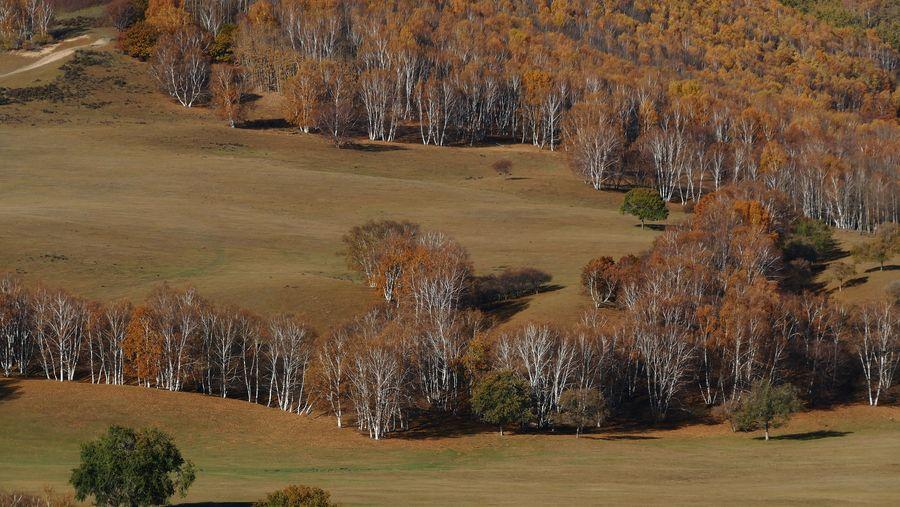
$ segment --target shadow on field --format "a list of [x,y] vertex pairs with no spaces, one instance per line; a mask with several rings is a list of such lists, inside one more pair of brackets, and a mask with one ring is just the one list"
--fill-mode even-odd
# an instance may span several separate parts
[[244,129],[255,130],[277,129],[290,128],[291,126],[284,118],[271,118],[269,119],[262,119],[248,120],[238,124],[238,128]]
[[19,389],[14,380],[0,380],[0,401],[5,401],[17,398]]
[[[853,432],[846,431],[819,430],[810,432],[774,436],[770,436],[770,440],[789,440],[804,441],[817,440],[827,438],[832,438],[843,437]],[[764,440],[764,437],[755,437],[754,440]]]
[[595,435],[582,435],[582,437],[594,440],[615,441],[633,441],[656,440],[660,438],[658,437],[641,435]]
[[872,273],[882,271],[894,271],[900,269],[900,265],[886,265],[882,268],[878,266],[871,268],[865,270],[865,273]]
[[351,150],[369,152],[381,152],[400,151],[407,150],[407,148],[398,145],[369,143],[362,143],[354,142],[347,144],[344,148]]
[[655,231],[665,231],[667,226],[665,225],[667,224],[654,224],[646,223],[642,228],[640,224],[637,224],[633,227],[649,229]]
[[420,419],[413,422],[408,430],[395,432],[391,437],[400,440],[422,440],[454,438],[489,432],[494,432],[498,430],[463,417],[444,417],[434,416]]

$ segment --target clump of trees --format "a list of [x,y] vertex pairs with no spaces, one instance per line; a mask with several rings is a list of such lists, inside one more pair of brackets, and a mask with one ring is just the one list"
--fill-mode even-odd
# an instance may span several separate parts
[[70,481],[75,490],[77,501],[83,501],[91,495],[97,505],[122,506],[145,506],[166,504],[176,493],[183,497],[196,477],[195,468],[191,462],[184,459],[168,435],[154,428],[146,428],[139,430],[112,425],[98,440],[82,444],[80,465],[73,470]]
[[12,49],[47,43],[53,40],[49,30],[54,17],[54,3],[50,0],[0,0],[0,49]]

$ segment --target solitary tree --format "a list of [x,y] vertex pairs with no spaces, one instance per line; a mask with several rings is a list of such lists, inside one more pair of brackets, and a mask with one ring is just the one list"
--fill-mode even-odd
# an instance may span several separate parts
[[230,127],[234,128],[236,124],[244,119],[245,109],[245,103],[242,101],[245,89],[243,76],[240,70],[232,65],[222,64],[214,67],[211,77],[211,86],[212,103],[219,117],[229,122]]
[[624,214],[630,214],[640,219],[642,229],[646,220],[656,221],[657,220],[665,220],[668,216],[668,210],[663,200],[657,191],[649,188],[635,188],[626,193],[624,200],[620,210]]
[[576,439],[580,436],[584,427],[592,424],[601,425],[606,416],[606,405],[602,393],[596,389],[584,388],[580,389],[569,389],[563,392],[559,403],[562,416],[564,421],[576,427]]
[[842,262],[835,262],[832,266],[832,277],[838,284],[839,291],[841,291],[845,282],[856,273],[856,269],[854,265]]
[[862,244],[853,249],[852,253],[854,257],[862,261],[866,261],[879,262],[880,270],[884,270],[884,263],[894,255],[900,252],[900,228],[894,223],[886,223],[879,226],[872,241]]
[[776,428],[781,426],[789,419],[790,415],[800,409],[801,404],[792,385],[785,385],[776,387],[768,380],[759,380],[753,384],[751,390],[741,402],[733,415],[734,419],[734,426],[741,431],[751,431],[761,428],[765,430],[765,441],[769,441],[769,428]]
[[473,393],[472,402],[472,408],[485,422],[499,426],[502,437],[504,425],[520,424],[527,421],[531,417],[530,408],[531,403],[530,394],[530,389],[527,383],[513,372],[506,370],[500,370],[489,374],[477,385]]
[[111,426],[106,434],[95,441],[83,444],[81,452],[81,465],[73,471],[70,481],[75,488],[77,500],[83,501],[90,495],[94,496],[96,505],[135,507],[167,504],[169,499],[177,492],[183,497],[195,478],[195,469],[191,462],[185,460],[168,435],[155,428],[147,428],[136,431],[125,427]]

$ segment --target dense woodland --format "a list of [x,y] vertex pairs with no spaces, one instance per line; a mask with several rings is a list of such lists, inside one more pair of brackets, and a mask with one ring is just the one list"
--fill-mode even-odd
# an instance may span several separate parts
[[[655,187],[666,201],[696,202],[703,194],[740,181],[758,182],[786,194],[801,213],[837,227],[871,231],[881,222],[898,220],[898,70],[896,2],[887,1],[651,1],[630,0],[377,2],[285,0],[115,0],[107,6],[110,21],[122,30],[120,45],[127,54],[150,61],[151,72],[162,90],[186,107],[209,103],[233,126],[240,125],[250,92],[283,94],[285,120],[305,132],[320,132],[342,145],[363,134],[372,140],[413,140],[441,146],[477,144],[489,139],[527,143],[551,150],[564,149],[576,174],[596,190],[638,185]],[[53,9],[50,0],[0,0],[0,39],[13,46],[46,39]]]
[[[351,421],[374,439],[407,427],[415,418],[468,414],[472,389],[490,372],[512,372],[528,386],[531,405],[527,422],[540,429],[560,425],[562,397],[568,392],[591,393],[617,418],[662,421],[676,411],[680,418],[710,414],[723,418],[757,380],[794,385],[807,403],[817,406],[863,398],[874,406],[887,397],[900,363],[900,313],[893,299],[850,307],[831,302],[826,295],[807,292],[794,280],[804,269],[791,254],[800,243],[821,256],[831,247],[827,235],[809,234],[781,195],[758,185],[726,188],[703,197],[688,223],[666,229],[646,255],[590,261],[585,268],[585,293],[597,306],[568,327],[532,321],[515,329],[497,327],[490,313],[481,311],[494,303],[538,291],[548,275],[525,269],[487,277],[475,277],[466,248],[450,238],[408,222],[370,222],[354,228],[344,238],[348,263],[384,301],[363,314],[320,335],[294,315],[263,318],[240,308],[213,304],[189,288],[158,287],[143,303],[98,304],[53,288],[25,286],[13,276],[0,282],[0,366],[5,375],[40,375],[60,381],[87,379],[94,383],[129,384],[176,391],[193,390],[216,396],[240,398],[300,414],[316,411],[333,413],[339,427]],[[897,253],[900,237],[895,226],[883,228],[879,243]]]

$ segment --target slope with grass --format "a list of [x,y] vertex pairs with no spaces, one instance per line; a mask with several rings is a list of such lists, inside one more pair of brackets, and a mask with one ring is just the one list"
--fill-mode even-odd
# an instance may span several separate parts
[[591,500],[608,503],[700,503],[704,504],[785,502],[827,503],[848,502],[887,504],[899,498],[900,408],[853,406],[799,415],[767,444],[753,435],[732,433],[726,425],[704,425],[665,430],[611,428],[577,439],[571,434],[513,434],[500,438],[492,429],[460,426],[439,434],[424,426],[376,443],[350,429],[337,430],[330,418],[297,416],[238,401],[138,388],[29,380],[3,382],[0,397],[0,488],[40,490],[45,484],[64,492],[70,470],[78,463],[78,443],[99,436],[109,424],[157,426],[172,434],[180,448],[199,468],[198,480],[185,501],[254,501],[266,492],[293,482],[327,487],[341,504],[563,504]]
[[[303,135],[281,126],[279,105],[275,97],[259,97],[249,128],[231,129],[205,109],[182,109],[155,92],[142,63],[116,55],[108,67],[87,68],[84,79],[105,79],[90,95],[57,102],[38,101],[0,106],[0,228],[3,232],[0,269],[18,271],[30,282],[45,281],[96,299],[143,298],[153,285],[165,280],[178,284],[192,283],[211,298],[247,306],[259,311],[293,311],[308,314],[320,330],[364,308],[375,296],[358,282],[342,258],[341,236],[353,226],[375,218],[407,219],[449,234],[470,250],[477,272],[484,274],[510,267],[530,266],[552,273],[557,290],[535,296],[517,318],[574,320],[588,301],[580,294],[579,270],[591,258],[602,254],[617,257],[646,249],[658,232],[638,228],[636,219],[618,213],[621,193],[593,191],[569,173],[564,155],[517,145],[446,148],[421,146],[411,131],[405,143],[359,143],[352,149],[337,149],[318,136]],[[497,176],[490,165],[501,158],[512,162],[512,176]],[[675,212],[669,221],[678,221],[682,214]],[[24,80],[29,71],[12,76]]]

